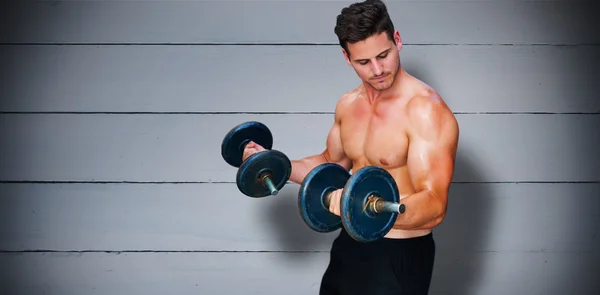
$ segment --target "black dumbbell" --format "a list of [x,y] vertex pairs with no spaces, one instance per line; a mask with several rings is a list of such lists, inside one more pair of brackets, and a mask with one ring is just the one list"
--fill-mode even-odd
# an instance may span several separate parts
[[[262,123],[254,121],[249,121],[240,124],[231,129],[226,135],[222,141],[221,152],[223,158],[229,165],[239,168],[236,177],[236,182],[239,190],[246,195],[255,198],[265,197],[271,195],[276,195],[287,182],[291,173],[291,162],[285,154],[279,151],[272,149],[273,139],[271,131]],[[246,145],[252,141],[264,147],[265,151],[258,152],[250,156],[244,161],[242,161],[243,152]]]
[[[361,242],[368,242],[380,239],[386,235],[392,227],[398,215],[405,212],[405,205],[399,203],[399,192],[394,179],[386,170],[377,166],[368,166],[360,169],[351,175],[342,167],[336,164],[327,163],[322,164],[311,170],[301,185],[298,199],[301,216],[310,228],[319,232],[331,232],[343,226],[352,238]],[[342,187],[342,192],[340,208],[341,218],[329,211],[330,193]]]
[[406,209],[405,205],[400,203],[400,194],[394,178],[384,169],[378,166],[367,166],[355,171],[346,184],[342,192],[340,209],[342,222],[344,227],[351,237],[360,242],[370,242],[383,238],[392,228],[397,218],[398,214],[403,214]]

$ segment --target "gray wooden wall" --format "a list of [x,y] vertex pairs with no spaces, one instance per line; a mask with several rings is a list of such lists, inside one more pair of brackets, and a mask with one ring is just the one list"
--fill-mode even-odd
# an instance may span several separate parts
[[[274,146],[294,159],[322,151],[337,98],[359,82],[351,68],[345,64],[333,33],[335,17],[349,1],[43,1],[0,4],[0,139],[0,294],[317,294],[322,273],[327,265],[330,244],[337,234],[318,234],[305,227],[296,208],[297,185],[289,184],[279,196],[259,200],[244,197],[235,186],[236,169],[227,165],[220,156],[221,137],[234,125],[250,119],[265,122],[276,136]],[[431,294],[599,294],[600,256],[600,152],[600,99],[600,58],[596,54],[600,38],[591,23],[598,14],[598,5],[591,2],[555,1],[387,1],[390,12],[406,44],[400,55],[407,70],[437,89],[455,112],[462,131],[447,218],[435,232],[438,249]]]

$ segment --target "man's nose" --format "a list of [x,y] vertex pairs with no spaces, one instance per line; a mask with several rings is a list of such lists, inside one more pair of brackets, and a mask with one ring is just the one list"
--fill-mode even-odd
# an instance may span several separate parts
[[377,62],[372,62],[372,70],[375,76],[378,76],[382,74],[383,72],[383,66],[381,65]]

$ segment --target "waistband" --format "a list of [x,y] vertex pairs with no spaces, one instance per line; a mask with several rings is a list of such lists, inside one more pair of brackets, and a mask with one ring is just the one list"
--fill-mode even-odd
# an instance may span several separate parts
[[[428,233],[428,234],[421,236],[406,238],[382,238],[378,240],[371,242],[365,244],[367,244],[402,245],[418,244],[425,242],[430,242],[433,238],[433,232]],[[342,228],[338,238],[346,240],[347,239],[355,241],[347,232],[342,226]]]

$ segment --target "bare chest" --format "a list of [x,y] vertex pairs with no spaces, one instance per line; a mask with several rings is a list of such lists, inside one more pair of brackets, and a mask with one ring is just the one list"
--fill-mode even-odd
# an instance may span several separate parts
[[373,113],[361,113],[348,118],[342,122],[341,129],[342,142],[345,153],[356,163],[361,166],[368,165],[377,165],[386,168],[395,168],[405,166],[407,161],[408,147],[407,127],[403,117],[399,116],[392,116]]

